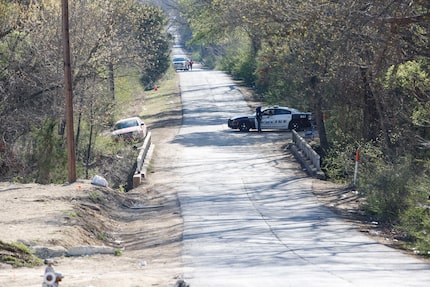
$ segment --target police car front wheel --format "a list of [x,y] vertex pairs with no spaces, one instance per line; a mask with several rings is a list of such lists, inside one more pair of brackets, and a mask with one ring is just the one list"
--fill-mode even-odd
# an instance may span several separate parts
[[250,129],[249,125],[245,122],[241,122],[239,125],[239,130],[242,132],[248,132]]
[[289,125],[289,129],[292,130],[298,130],[299,128],[300,127],[298,122],[291,122]]

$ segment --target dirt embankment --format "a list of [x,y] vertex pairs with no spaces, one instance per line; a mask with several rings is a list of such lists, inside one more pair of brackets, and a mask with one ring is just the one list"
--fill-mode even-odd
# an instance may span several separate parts
[[[1,227],[0,240],[7,243],[20,243],[35,248],[45,247],[66,252],[72,248],[90,246],[101,246],[110,247],[113,253],[78,257],[56,257],[57,264],[56,268],[63,272],[66,276],[64,280],[68,286],[118,286],[115,281],[119,280],[128,286],[144,286],[140,285],[127,284],[128,281],[140,280],[142,282],[151,281],[156,285],[170,286],[180,275],[180,256],[182,232],[182,221],[176,195],[172,192],[159,189],[154,185],[148,183],[128,193],[123,193],[107,188],[102,188],[91,185],[88,181],[80,181],[71,185],[59,186],[45,186],[34,184],[22,184],[0,183],[0,209]],[[10,264],[0,264],[0,286],[33,286],[41,286],[44,266],[14,269],[12,273]],[[9,250],[7,254],[4,248],[0,254],[22,256],[21,250]],[[110,273],[120,271],[119,278],[110,275],[103,279],[103,273]],[[165,274],[160,277],[160,272]]]

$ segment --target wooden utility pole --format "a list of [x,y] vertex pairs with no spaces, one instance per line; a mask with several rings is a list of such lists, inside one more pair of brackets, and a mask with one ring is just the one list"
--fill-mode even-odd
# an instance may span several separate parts
[[75,149],[74,136],[73,113],[73,98],[72,83],[71,66],[70,53],[69,30],[69,21],[68,4],[68,0],[62,0],[62,20],[63,42],[63,49],[64,71],[64,90],[65,98],[66,120],[66,131],[67,145],[68,167],[68,180],[70,184],[76,181],[76,160]]

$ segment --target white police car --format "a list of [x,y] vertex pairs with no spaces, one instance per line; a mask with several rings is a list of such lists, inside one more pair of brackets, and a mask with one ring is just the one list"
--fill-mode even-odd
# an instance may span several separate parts
[[[309,112],[301,112],[296,109],[287,107],[281,107],[276,106],[272,107],[269,107],[262,109],[262,113],[261,126],[262,129],[280,129],[297,130],[301,130],[312,127],[311,120],[312,114]],[[256,115],[255,113],[252,115],[247,115],[232,117],[228,119],[228,127],[232,129],[238,129],[241,131],[248,131],[251,129],[256,129],[257,125]]]

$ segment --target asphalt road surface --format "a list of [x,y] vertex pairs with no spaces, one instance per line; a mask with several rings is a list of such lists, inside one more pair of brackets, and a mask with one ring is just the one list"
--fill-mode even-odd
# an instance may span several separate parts
[[174,141],[179,151],[171,169],[182,179],[175,186],[178,190],[184,221],[183,256],[185,269],[184,277],[192,287],[253,286],[275,287],[294,286],[379,286],[428,286],[430,279],[430,265],[373,241],[352,228],[323,206],[312,196],[311,180],[300,170],[299,166],[274,147],[275,142],[288,142],[291,137],[291,132],[241,133],[227,128],[226,121],[230,115],[252,112],[231,80],[221,72],[201,70],[195,67],[193,71],[179,72],[184,112],[183,125]]

